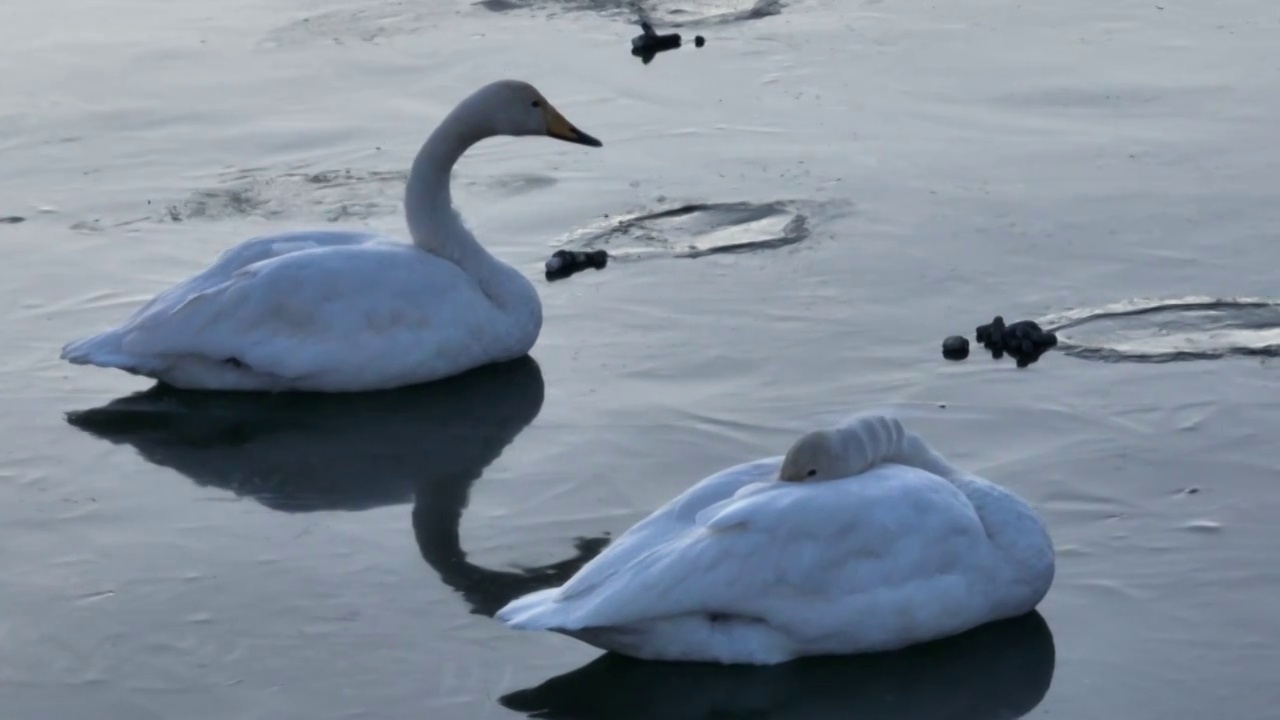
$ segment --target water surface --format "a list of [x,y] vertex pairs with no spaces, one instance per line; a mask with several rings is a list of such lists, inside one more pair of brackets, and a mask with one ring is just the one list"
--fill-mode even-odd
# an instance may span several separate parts
[[[1269,605],[1279,590],[1277,362],[1236,352],[1211,362],[1099,362],[1054,351],[1026,370],[976,354],[961,364],[941,360],[940,340],[991,320],[1063,316],[1140,298],[1268,298],[1275,288],[1280,70],[1273,37],[1280,10],[1259,0],[1194,4],[1082,1],[1041,6],[995,2],[644,2],[649,17],[709,39],[642,63],[628,53],[635,11],[623,2],[422,3],[282,0],[217,4],[55,0],[12,7],[0,29],[0,218],[10,262],[0,266],[9,340],[0,352],[0,568],[0,710],[5,718],[608,718],[1275,717],[1279,624]],[[514,595],[559,581],[615,535],[699,478],[728,464],[781,451],[799,431],[856,409],[895,408],[945,455],[1023,494],[1043,512],[1059,549],[1059,577],[1037,615],[896,657],[809,662],[773,669],[669,669],[608,657],[564,637],[506,632],[486,615]],[[349,398],[260,398],[148,392],[142,379],[58,362],[61,343],[121,320],[131,308],[249,235],[303,227],[367,226],[402,236],[399,199],[406,162],[442,114],[480,83],[513,75],[532,81],[574,122],[606,143],[600,151],[533,139],[485,141],[455,171],[455,198],[480,238],[539,282],[547,325],[530,359],[432,387]],[[1268,343],[1273,320],[1191,317],[1076,328],[1080,343],[1148,343],[1161,322],[1179,332],[1250,327],[1245,343]],[[605,270],[545,284],[540,266],[554,248],[595,243],[621,256]]]

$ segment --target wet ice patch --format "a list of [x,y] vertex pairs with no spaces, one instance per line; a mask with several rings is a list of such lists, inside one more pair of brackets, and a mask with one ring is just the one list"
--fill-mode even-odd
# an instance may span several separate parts
[[760,202],[694,203],[667,209],[615,216],[567,235],[559,245],[588,250],[604,249],[612,257],[633,259],[652,256],[695,258],[724,253],[739,253],[776,249],[800,243],[810,236],[809,215],[799,209],[799,203],[787,201]]
[[590,12],[635,22],[642,20],[665,27],[695,27],[748,21],[779,14],[786,4],[781,0],[478,0],[475,5],[494,12],[507,12],[515,10],[543,11],[552,14],[563,12]]
[[370,2],[351,7],[332,10],[301,18],[282,25],[269,32],[260,42],[261,47],[276,48],[316,42],[326,42],[339,45],[361,43],[379,44],[394,37],[418,34],[430,27],[433,15],[439,16],[439,11],[429,6],[423,7],[406,4],[397,0],[378,2]]
[[[222,175],[218,184],[196,190],[185,198],[175,202],[152,201],[149,216],[143,219],[159,222],[213,221],[249,217],[295,220],[301,222],[362,222],[377,218],[401,215],[407,172],[344,168],[314,171],[296,171],[271,174],[261,169],[240,170]],[[512,197],[550,188],[558,182],[554,177],[539,174],[517,173],[468,177],[455,174],[454,184],[483,197]],[[133,219],[112,225],[132,224],[141,220]]]
[[406,175],[404,171],[368,171],[348,168],[313,172],[288,172],[270,175],[254,171],[241,171],[225,175],[219,185],[194,191],[184,200],[164,205],[155,218],[160,221],[175,222],[253,217],[272,219],[283,218],[326,221],[361,220],[398,213]]
[[1215,359],[1237,356],[1280,357],[1280,302],[1257,299],[1222,299],[1191,297],[1172,300],[1136,299],[1102,307],[1074,310],[1042,319],[1039,323],[1059,336],[1059,349],[1068,354],[1086,359],[1114,362],[1164,362]]

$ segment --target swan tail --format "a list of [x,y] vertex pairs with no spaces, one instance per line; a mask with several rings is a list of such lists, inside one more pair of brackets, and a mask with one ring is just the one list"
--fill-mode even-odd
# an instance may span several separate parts
[[556,601],[561,588],[556,587],[533,592],[513,600],[496,613],[495,618],[512,629],[525,630],[565,631],[576,629],[569,627],[572,605]]
[[146,369],[140,359],[125,352],[123,348],[123,333],[117,329],[67,343],[61,350],[60,359],[76,365],[90,365],[107,368],[114,368],[137,374],[146,374]]

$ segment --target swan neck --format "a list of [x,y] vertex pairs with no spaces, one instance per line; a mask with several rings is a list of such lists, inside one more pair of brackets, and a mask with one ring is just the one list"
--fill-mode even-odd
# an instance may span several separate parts
[[[527,338],[530,347],[541,326],[541,307],[535,288],[520,272],[500,261],[481,245],[467,228],[453,206],[450,189],[451,175],[454,165],[472,145],[496,134],[481,101],[473,96],[452,111],[428,138],[415,158],[406,185],[404,205],[407,225],[415,245],[426,252],[453,263],[474,280],[482,293],[502,311],[513,314],[520,331],[517,337]],[[518,342],[512,358],[529,350]]]
[[444,119],[423,145],[414,160],[406,186],[404,202],[407,224],[414,243],[422,249],[452,261],[469,270],[488,255],[465,227],[453,206],[450,186],[453,167],[470,147],[492,134],[483,130],[483,124],[472,121],[465,101]]
[[952,465],[944,458],[930,447],[921,437],[910,431],[904,431],[894,453],[889,457],[891,461],[915,467],[948,480],[957,484],[965,479],[966,474],[958,468]]
[[898,419],[889,415],[868,414],[854,416],[839,429],[843,442],[844,459],[851,474],[857,474],[881,463],[890,462],[917,468],[950,480],[963,474],[933,450],[916,434],[906,429]]

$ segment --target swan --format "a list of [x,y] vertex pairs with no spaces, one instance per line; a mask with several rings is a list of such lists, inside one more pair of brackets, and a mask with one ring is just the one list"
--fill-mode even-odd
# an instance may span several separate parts
[[183,389],[213,390],[353,392],[386,389],[431,381],[526,355],[539,337],[543,310],[535,287],[522,273],[491,255],[468,230],[453,207],[449,187],[452,167],[469,147],[488,137],[541,135],[596,148],[603,143],[569,123],[530,83],[503,79],[484,86],[460,102],[429,136],[413,161],[405,191],[405,214],[412,245],[366,231],[299,231],[252,238],[224,252],[208,269],[155,296],[116,328],[64,345],[60,358],[74,364],[116,368]]
[[892,415],[861,413],[834,427],[807,432],[783,455],[737,465],[707,477],[631,528],[563,585],[524,595],[505,606],[494,616],[509,628],[558,632],[597,647],[641,659],[767,665],[813,655],[846,655],[899,649],[1032,611],[1048,592],[1055,573],[1054,549],[1048,532],[1034,510],[1014,493],[951,465]]

